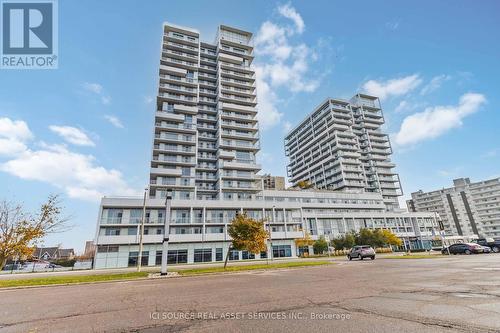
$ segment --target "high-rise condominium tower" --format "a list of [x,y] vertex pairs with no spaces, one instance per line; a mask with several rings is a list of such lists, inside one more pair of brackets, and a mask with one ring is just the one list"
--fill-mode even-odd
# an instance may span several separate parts
[[399,207],[398,198],[402,193],[398,174],[393,171],[395,164],[391,162],[390,157],[392,151],[388,135],[382,132],[380,127],[385,122],[378,98],[363,94],[358,94],[349,101],[329,98],[313,111],[297,126],[286,135],[285,142],[286,153],[290,160],[287,169],[291,183],[295,185],[301,181],[307,181],[315,187],[321,189],[341,190],[352,192],[378,192],[382,194],[384,202],[389,211]]
[[198,31],[166,23],[163,28],[162,50],[159,71],[159,83],[155,119],[154,140],[150,174],[150,198],[163,198],[167,191],[172,191],[173,199],[189,199],[210,200],[214,199],[235,200],[251,200],[259,189],[255,182],[255,175],[261,168],[256,164],[255,155],[259,149],[259,137],[257,120],[255,74],[251,65],[253,58],[252,33],[221,25],[213,44],[201,42]]

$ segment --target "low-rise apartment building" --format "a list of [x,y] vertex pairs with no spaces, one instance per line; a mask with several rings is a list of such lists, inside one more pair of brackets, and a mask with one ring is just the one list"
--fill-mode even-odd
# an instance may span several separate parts
[[[329,191],[277,190],[262,190],[254,200],[229,201],[225,200],[172,200],[170,223],[168,260],[170,264],[223,261],[231,239],[227,234],[228,226],[236,215],[241,213],[256,219],[264,219],[266,228],[271,235],[267,251],[256,255],[243,251],[232,251],[228,260],[262,259],[268,256],[273,258],[294,257],[310,249],[298,249],[295,244],[295,239],[303,238],[307,231],[314,240],[322,236],[328,240],[362,228],[381,229],[389,229],[403,239],[407,247],[420,248],[438,235],[437,226],[432,213],[411,213],[387,212],[382,198],[379,193],[349,193]],[[103,197],[96,232],[97,245],[96,268],[108,268],[133,266],[137,264],[143,199],[137,198]],[[165,199],[150,198],[146,200],[146,213],[142,265],[159,265],[161,261],[162,242],[164,233]]]

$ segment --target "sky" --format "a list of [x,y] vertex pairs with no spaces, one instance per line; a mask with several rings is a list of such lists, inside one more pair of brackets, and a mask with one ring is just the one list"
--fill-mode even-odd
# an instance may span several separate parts
[[23,204],[28,211],[35,211],[49,194],[60,194],[66,215],[71,218],[72,230],[48,236],[44,241],[46,246],[59,244],[82,251],[85,240],[94,239],[100,196],[105,195],[140,195],[148,181],[148,176],[163,21],[198,29],[204,41],[213,42],[218,24],[225,24],[254,32],[261,143],[259,158],[264,172],[285,176],[287,159],[283,147],[283,136],[327,97],[348,99],[359,91],[379,96],[386,121],[383,129],[390,134],[396,164],[404,192],[401,202],[418,189],[429,190],[450,186],[454,178],[469,177],[474,181],[500,176],[500,116],[498,110],[500,103],[500,3],[496,1],[407,1],[292,1],[120,1],[59,1],[59,68],[55,70],[0,70],[0,199]]

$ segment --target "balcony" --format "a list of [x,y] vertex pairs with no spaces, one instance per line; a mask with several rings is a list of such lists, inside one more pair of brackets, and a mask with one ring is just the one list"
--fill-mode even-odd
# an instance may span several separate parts
[[255,180],[256,178],[254,174],[250,172],[242,172],[238,171],[238,172],[229,171],[226,171],[222,172],[222,178],[225,179],[230,179],[249,180]]
[[164,182],[155,180],[156,179],[151,179],[149,183],[153,186],[166,187],[182,187],[180,188],[189,187],[194,187],[195,183],[194,179],[190,179],[187,181],[185,181],[181,179],[177,179],[173,182],[169,182],[165,181]]
[[[228,131],[224,130],[221,132],[221,136],[223,137],[240,139],[245,139],[258,140],[259,136],[256,134],[251,132],[249,133],[240,133],[237,131]],[[244,145],[241,147],[246,147],[246,146],[250,147],[252,145]]]
[[160,83],[159,88],[160,91],[177,93],[190,95],[195,96],[197,96],[197,91],[195,88],[174,84],[166,84]]
[[169,42],[167,41],[178,42],[182,42],[193,47],[198,47],[199,39],[196,37],[185,35],[170,31],[166,31],[164,35],[164,41]]
[[237,129],[243,129],[247,130],[254,131],[258,130],[258,126],[252,123],[245,123],[233,121],[232,122],[230,121],[223,120],[220,124],[224,127],[231,127]]
[[174,75],[162,74],[160,74],[160,81],[164,81],[176,84],[180,83],[192,86],[192,87],[196,87],[198,82],[196,79],[192,78],[182,77]]
[[235,159],[236,157],[236,153],[234,151],[230,151],[220,150],[218,152],[218,158],[229,159]]
[[243,97],[236,95],[221,93],[219,96],[219,100],[223,102],[236,103],[244,104],[246,106],[253,106],[253,107],[257,105],[257,101],[256,98],[248,97]]
[[186,144],[194,145],[196,143],[195,142],[194,138],[190,137],[185,137],[181,135],[164,135],[156,133],[155,136],[155,141],[161,141]]
[[255,161],[249,160],[244,160],[236,159],[232,161],[219,161],[219,167],[222,168],[231,169],[252,170],[259,170],[261,169],[261,165],[255,163]]
[[218,60],[220,61],[224,61],[237,64],[242,64],[244,59],[241,57],[231,55],[221,52],[219,52],[218,56]]
[[223,77],[227,77],[232,79],[241,80],[255,81],[255,74],[252,73],[252,74],[243,73],[241,72],[222,69],[220,72]]
[[192,158],[183,158],[177,157],[177,156],[173,158],[171,157],[164,157],[162,158],[158,156],[154,156],[151,161],[154,163],[161,163],[159,164],[165,163],[169,163],[183,165],[187,165],[194,166],[196,161]]
[[185,77],[187,73],[187,70],[182,68],[175,67],[166,65],[160,65],[160,73],[164,73],[176,75],[180,75],[181,77]]
[[167,145],[165,145],[155,144],[153,148],[154,151],[164,152],[168,152],[182,154],[191,155],[195,154],[195,150],[191,147],[188,148],[184,147],[176,146],[178,147],[171,147]]
[[180,114],[178,114],[168,111],[157,111],[155,115],[156,119],[163,119],[172,121],[176,121],[183,122],[185,118],[184,115]]
[[182,50],[185,51],[189,51],[195,54],[199,53],[198,52],[198,47],[196,47],[179,43],[174,42],[170,41],[166,41],[168,42],[164,42],[164,48],[162,49],[166,50],[165,46],[167,46],[172,49]]
[[196,124],[186,123],[179,123],[173,124],[157,122],[156,124],[155,122],[155,127],[159,129],[171,129],[178,132],[195,132],[196,130]]
[[244,150],[255,151],[260,149],[260,146],[258,142],[254,143],[248,142],[242,143],[244,142],[232,142],[230,141],[224,140],[218,144],[222,148],[237,149]]
[[150,170],[150,174],[154,175],[167,176],[182,176],[182,171],[181,169],[177,169],[157,168],[151,168]]
[[175,102],[183,102],[192,104],[196,104],[198,101],[196,97],[191,96],[187,96],[175,94],[167,93],[159,93],[158,97],[169,100]]
[[163,65],[175,67],[179,67],[183,68],[187,70],[196,70],[198,67],[198,63],[196,62],[189,61],[185,61],[173,58],[167,57],[162,57],[161,60],[161,64]]
[[255,114],[257,113],[257,110],[252,106],[245,106],[231,103],[223,102],[221,104],[220,102],[220,107],[225,110],[240,112],[245,112]]

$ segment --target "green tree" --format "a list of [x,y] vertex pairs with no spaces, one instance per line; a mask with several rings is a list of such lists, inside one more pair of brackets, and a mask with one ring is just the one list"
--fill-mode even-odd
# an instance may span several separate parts
[[393,233],[387,229],[373,229],[362,228],[355,236],[355,241],[356,245],[369,245],[375,248],[378,247],[383,247],[392,245],[395,246],[402,246],[402,241]]
[[342,236],[336,238],[331,241],[332,246],[337,250],[340,250],[352,248],[355,244],[355,234],[351,233],[347,233],[346,235]]
[[62,231],[69,227],[67,224],[68,219],[61,217],[62,210],[58,196],[51,195],[45,203],[41,205],[40,211],[36,214],[31,214],[26,212],[21,205],[11,203],[6,201],[0,202],[0,271],[5,265],[8,258],[27,256],[31,255],[36,241],[50,233]]
[[317,240],[315,241],[313,245],[314,253],[317,254],[322,254],[328,250],[328,243],[325,239],[324,236],[322,236]]
[[226,268],[228,261],[230,250],[245,250],[255,254],[257,254],[267,249],[266,244],[269,234],[265,229],[264,224],[264,220],[257,220],[247,217],[246,214],[238,214],[232,221],[228,228],[228,233],[232,239],[232,242],[227,252],[224,267]]

